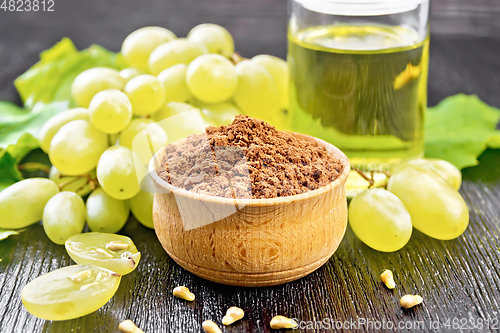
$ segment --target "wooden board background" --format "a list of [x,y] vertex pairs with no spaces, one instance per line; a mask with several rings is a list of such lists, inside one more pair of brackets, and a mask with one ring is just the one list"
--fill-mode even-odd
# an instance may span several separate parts
[[[225,332],[270,332],[269,319],[276,314],[284,314],[304,321],[329,319],[343,321],[356,321],[362,318],[412,326],[415,321],[423,322],[423,331],[496,331],[500,330],[500,151],[487,150],[481,157],[479,166],[463,170],[464,181],[461,191],[470,209],[471,216],[469,228],[461,238],[451,241],[437,241],[415,231],[410,243],[401,251],[390,254],[377,253],[361,243],[349,229],[339,249],[326,265],[311,275],[286,285],[268,288],[238,288],[219,285],[199,279],[176,265],[164,252],[152,231],[141,226],[132,217],[122,233],[131,236],[144,255],[137,270],[124,278],[116,296],[99,311],[79,319],[63,322],[47,322],[31,316],[23,307],[20,298],[20,291],[25,284],[41,274],[72,263],[63,247],[52,244],[45,235],[41,225],[36,225],[21,234],[0,243],[0,332],[117,332],[118,323],[128,317],[146,332],[199,332],[203,320],[212,319],[220,324],[223,313],[228,307],[236,305],[245,309],[245,320],[227,328]],[[166,26],[182,37],[194,25],[204,22],[219,23],[228,28],[235,38],[237,48],[245,57],[267,52],[281,57],[286,56],[286,3],[282,0],[167,0],[56,1],[54,13],[12,13],[0,11],[0,100],[20,101],[12,85],[14,79],[36,61],[39,52],[49,47],[64,36],[69,36],[81,49],[95,42],[117,52],[124,37],[134,29],[147,25]],[[462,92],[477,95],[492,106],[500,107],[500,4],[497,0],[434,0],[433,4],[429,94],[429,104],[434,105],[446,96]],[[424,298],[424,305],[411,310],[402,310],[398,304],[398,295],[419,292]],[[187,285],[197,296],[197,301],[189,304],[171,297],[171,289],[178,285]],[[384,288],[377,276],[386,267],[394,271],[399,288],[392,292]],[[374,326],[359,326],[362,331],[379,331]],[[481,320],[485,323],[481,330],[476,327]],[[395,331],[410,331],[404,327]],[[473,323],[477,329],[468,330]]]

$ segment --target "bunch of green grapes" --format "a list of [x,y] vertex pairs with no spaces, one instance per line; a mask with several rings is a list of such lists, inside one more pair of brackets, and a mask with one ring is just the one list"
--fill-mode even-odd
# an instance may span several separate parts
[[353,231],[362,242],[376,250],[386,252],[396,251],[404,247],[411,237],[413,228],[433,238],[444,240],[449,240],[457,238],[466,230],[469,220],[469,214],[467,206],[458,190],[461,184],[461,173],[456,167],[446,161],[433,159],[415,159],[399,165],[389,179],[386,189],[368,189],[355,196],[352,200],[349,207],[349,222]]

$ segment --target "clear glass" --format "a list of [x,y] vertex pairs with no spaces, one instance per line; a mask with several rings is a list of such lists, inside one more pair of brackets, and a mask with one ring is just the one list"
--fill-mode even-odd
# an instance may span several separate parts
[[320,138],[332,143],[345,152],[354,166],[366,168],[366,164],[392,166],[403,160],[423,156],[423,124],[427,101],[427,82],[429,51],[429,0],[289,0],[288,59],[290,70],[290,123],[293,130]]

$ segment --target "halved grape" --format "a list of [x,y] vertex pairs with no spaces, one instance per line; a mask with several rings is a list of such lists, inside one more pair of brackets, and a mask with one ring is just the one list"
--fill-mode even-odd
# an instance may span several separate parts
[[76,263],[94,265],[108,269],[123,275],[130,273],[136,268],[140,260],[141,256],[132,240],[128,237],[120,235],[94,232],[73,235],[65,243],[65,248],[70,256]]
[[134,115],[141,116],[151,114],[155,112],[164,104],[165,96],[165,92],[163,87],[156,77],[149,75],[139,75],[132,78],[127,82],[123,91],[129,99],[132,106],[132,112]]
[[91,265],[73,265],[56,270],[43,275],[33,280],[24,287],[21,293],[21,297],[24,307],[34,316],[47,320],[52,320],[56,321],[74,319],[91,313],[97,310],[107,303],[115,294],[120,284],[121,276],[115,272],[99,267]]
[[85,204],[80,196],[73,192],[64,191],[59,193],[58,193],[49,200],[45,206],[43,214],[43,227],[48,238],[53,242],[60,245],[64,244],[69,237],[82,232],[85,225],[86,213]]
[[130,209],[126,201],[115,199],[106,194],[102,188],[95,189],[88,198],[86,203],[87,213],[87,223],[90,229],[91,230],[97,232],[116,233],[125,225],[129,217]]
[[42,220],[44,208],[49,199],[59,192],[58,186],[51,180],[44,178],[30,178],[18,182],[8,187],[0,192],[0,228],[11,229],[20,229]]

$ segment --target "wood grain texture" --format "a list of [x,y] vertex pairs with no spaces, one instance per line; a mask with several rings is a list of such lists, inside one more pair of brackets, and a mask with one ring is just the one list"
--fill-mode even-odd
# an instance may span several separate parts
[[[131,237],[144,255],[137,270],[123,278],[118,292],[109,303],[97,312],[78,319],[64,322],[47,322],[31,316],[20,303],[21,288],[39,275],[72,263],[63,247],[50,243],[39,223],[21,234],[0,242],[0,332],[117,332],[118,323],[128,317],[146,332],[201,332],[201,323],[206,319],[212,319],[222,327],[221,318],[229,306],[240,306],[245,312],[245,319],[223,330],[227,332],[270,332],[269,321],[274,315],[281,314],[305,320],[319,320],[330,318],[341,321],[355,321],[359,318],[407,323],[423,320],[425,332],[456,331],[446,327],[430,327],[433,322],[453,324],[453,320],[500,320],[500,177],[500,150],[487,150],[481,157],[479,166],[463,170],[464,180],[461,191],[471,211],[469,227],[463,236],[453,241],[434,240],[416,231],[405,248],[395,253],[385,254],[371,250],[357,239],[348,226],[344,239],[332,258],[318,270],[303,278],[285,285],[262,288],[237,288],[208,282],[187,272],[168,257],[152,230],[145,229],[133,217],[121,233]],[[179,35],[184,35],[198,22],[215,22],[225,25],[235,36],[237,49],[247,56],[264,52],[284,57],[286,52],[284,1],[268,0],[189,0],[177,1],[88,0],[84,1],[57,1],[55,13],[0,13],[0,99],[19,101],[11,82],[37,60],[38,53],[66,35],[72,38],[80,48],[96,43],[117,51],[122,39],[135,28],[153,24],[169,27]],[[500,107],[500,40],[497,25],[499,21],[498,0],[433,0],[433,11],[429,83],[429,104],[434,105],[444,97],[461,92],[477,95],[492,106]],[[400,295],[419,292],[424,298],[424,304],[410,310],[402,310],[397,303]],[[187,285],[197,296],[196,302],[188,303],[173,297],[170,292],[177,285]],[[397,287],[394,291],[387,290],[377,277],[386,267],[394,271]],[[481,330],[476,329],[463,331],[495,331],[490,323]],[[372,327],[362,326],[361,331],[380,332]],[[396,331],[405,332],[411,330],[403,328]],[[314,332],[318,330],[306,329],[301,331]]]
[[[257,287],[277,285],[289,282],[305,276],[323,265],[333,254],[342,240],[347,224],[347,204],[345,192],[345,183],[349,174],[350,166],[347,157],[337,148],[322,140],[295,133],[294,136],[326,149],[328,153],[342,163],[343,171],[339,178],[326,186],[316,190],[293,196],[271,199],[235,199],[211,197],[173,188],[160,179],[157,175],[153,176],[158,186],[168,193],[156,193],[153,211],[155,231],[161,244],[172,259],[192,273],[215,282],[236,286]],[[160,150],[156,155],[159,161],[163,160],[164,150]]]

